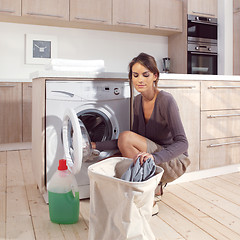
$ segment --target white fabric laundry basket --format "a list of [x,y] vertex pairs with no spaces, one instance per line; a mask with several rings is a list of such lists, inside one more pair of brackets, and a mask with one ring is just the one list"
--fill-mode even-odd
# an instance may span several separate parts
[[119,179],[128,168],[132,162],[131,159],[120,157],[113,157],[94,164],[88,167],[88,171],[90,182],[90,208],[89,231],[89,240],[154,240],[155,238],[150,226],[149,221],[151,217],[154,198],[155,189],[160,181],[164,171],[162,168],[157,166],[156,173],[153,177],[146,181],[142,182],[130,182]]

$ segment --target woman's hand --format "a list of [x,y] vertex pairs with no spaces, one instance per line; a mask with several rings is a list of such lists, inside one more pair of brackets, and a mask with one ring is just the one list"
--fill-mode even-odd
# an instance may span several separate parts
[[143,165],[143,164],[146,160],[150,158],[154,160],[154,158],[152,154],[145,152],[139,152],[134,159],[134,164],[135,164],[139,156],[140,158],[140,164]]
[[96,143],[95,142],[91,142],[92,148],[92,149],[96,149]]

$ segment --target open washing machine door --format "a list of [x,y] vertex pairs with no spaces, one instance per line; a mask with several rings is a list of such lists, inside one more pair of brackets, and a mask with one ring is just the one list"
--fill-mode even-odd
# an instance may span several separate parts
[[[63,119],[63,145],[67,163],[69,169],[73,174],[77,174],[81,170],[82,162],[83,161],[87,160],[93,153],[90,138],[86,129],[83,123],[77,116],[76,112],[72,109],[67,109]],[[94,154],[98,154],[96,153],[94,152]]]

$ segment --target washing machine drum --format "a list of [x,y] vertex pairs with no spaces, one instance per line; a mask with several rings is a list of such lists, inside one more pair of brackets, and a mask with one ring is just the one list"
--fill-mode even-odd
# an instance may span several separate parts
[[109,140],[111,140],[112,136],[112,125],[108,117],[103,112],[96,109],[87,109],[89,110],[84,110],[77,113],[77,117],[79,118],[86,128],[89,135],[91,141],[94,142],[99,142]]
[[76,113],[73,109],[68,109],[65,114],[64,116],[63,123],[63,145],[66,158],[69,169],[73,174],[77,174],[80,170],[82,165],[82,161],[83,161],[89,158],[93,153],[91,145],[91,141],[87,130],[83,123],[78,117]]

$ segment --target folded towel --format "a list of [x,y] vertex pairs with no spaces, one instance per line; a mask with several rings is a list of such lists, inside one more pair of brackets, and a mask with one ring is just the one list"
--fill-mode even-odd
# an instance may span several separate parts
[[99,67],[95,66],[91,67],[87,66],[86,67],[74,66],[58,66],[48,65],[44,68],[47,70],[60,71],[67,71],[84,72],[104,72],[104,67]]
[[127,170],[121,177],[122,181],[123,180],[134,182],[138,182],[145,181],[152,177],[155,173],[156,169],[156,166],[154,161],[152,158],[148,158],[143,164],[141,167],[140,161],[140,157],[139,156],[135,164],[133,162]]
[[104,67],[104,60],[80,60],[68,59],[54,58],[56,59],[51,59],[50,65],[59,66],[69,66],[90,67],[96,67],[96,66],[100,67]]
[[46,70],[65,71],[71,71],[90,72],[103,72],[105,69],[104,64],[104,60],[81,60],[65,59],[61,59],[57,58],[51,60],[50,64],[46,65],[45,68]]

